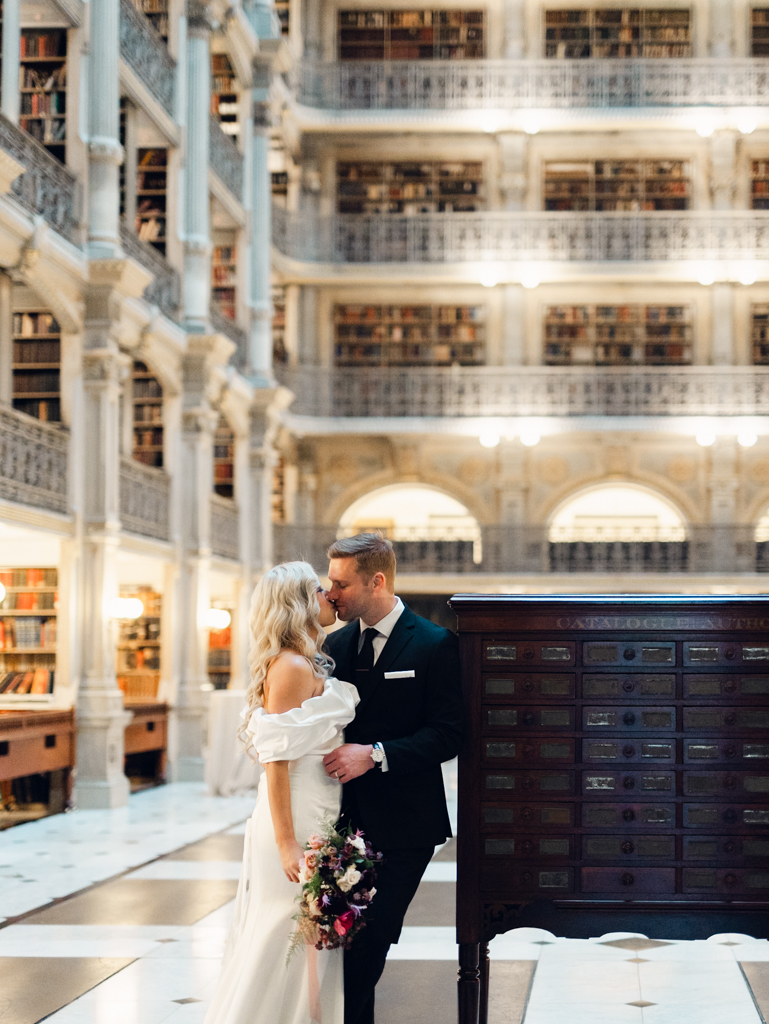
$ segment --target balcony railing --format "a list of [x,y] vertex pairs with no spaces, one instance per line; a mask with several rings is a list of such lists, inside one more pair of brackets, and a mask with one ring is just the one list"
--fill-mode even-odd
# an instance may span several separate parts
[[169,115],[173,115],[176,64],[165,43],[148,18],[138,10],[131,0],[120,0],[120,49],[121,55],[150,93],[156,99]]
[[705,106],[724,107],[765,105],[769,99],[769,59],[521,60],[350,62],[320,64],[298,61],[293,74],[293,90],[299,102],[310,107],[333,110],[422,110],[531,109],[689,107]]
[[215,494],[211,495],[211,547],[213,554],[225,558],[238,559],[240,551],[239,530],[239,515],[238,508],[233,500]]
[[170,478],[163,470],[147,466],[127,457],[122,457],[120,467],[119,496],[120,517],[122,526],[127,531],[162,540],[168,540],[170,535],[169,524],[169,512]]
[[332,417],[468,417],[545,416],[752,416],[769,414],[769,367],[498,367],[394,367],[328,368],[306,366],[276,369],[280,380],[296,396],[290,412],[303,416]]
[[293,259],[308,262],[366,264],[412,263],[427,264],[485,263],[490,261],[631,262],[682,260],[750,261],[769,258],[769,211],[605,213],[518,212],[498,211],[405,215],[317,215],[291,212],[275,205],[272,212],[273,243],[280,252]]
[[236,324],[232,319],[224,316],[215,309],[211,309],[209,315],[212,325],[217,332],[223,334],[236,344],[237,349],[232,358],[231,363],[241,369],[245,366],[248,340],[248,334],[246,330]]
[[67,513],[68,432],[64,427],[43,423],[22,413],[7,408],[0,410],[0,498],[59,513]]
[[209,157],[210,167],[238,201],[242,203],[243,195],[243,157],[232,137],[226,134],[222,129],[218,120],[214,115],[210,115],[209,142]]
[[41,215],[50,226],[70,242],[79,246],[81,242],[80,231],[82,189],[76,177],[33,138],[13,123],[4,115],[0,113],[0,148],[24,166],[25,170],[11,185],[11,194],[29,212]]
[[154,247],[140,239],[126,224],[121,223],[121,244],[127,255],[135,259],[146,269],[153,273],[154,278],[144,291],[144,297],[146,301],[159,307],[162,312],[171,319],[176,319],[178,315],[180,296],[180,286],[179,277],[175,269],[168,264],[163,257]]
[[[755,530],[752,526],[729,527],[698,526],[689,528],[684,541],[652,540],[552,542],[545,526],[520,527],[491,525],[480,527],[481,542],[431,539],[394,542],[399,573],[460,574],[474,573],[513,574],[566,574],[579,573],[634,574],[656,573],[705,574],[764,573],[769,571],[769,542],[755,542]],[[274,530],[274,557],[276,562],[297,559],[307,560],[320,572],[326,573],[328,565],[326,551],[337,535],[334,527],[276,526]]]

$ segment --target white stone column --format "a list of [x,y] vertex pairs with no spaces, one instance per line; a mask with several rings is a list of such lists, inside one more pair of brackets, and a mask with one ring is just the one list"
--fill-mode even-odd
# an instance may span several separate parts
[[735,438],[720,438],[710,450],[710,517],[713,534],[710,547],[712,562],[711,571],[731,574],[742,571],[750,571],[752,567],[740,565],[740,551],[735,534],[736,518],[736,503],[739,480],[737,445]]
[[500,153],[501,172],[500,177],[500,189],[505,210],[524,210],[526,201],[527,169],[526,165],[528,136],[522,132],[506,132],[498,134],[498,142]]
[[18,124],[19,114],[20,29],[20,0],[3,0],[2,25],[2,57],[1,100],[0,108],[5,116],[14,123]]
[[710,186],[713,209],[718,210],[728,210],[733,208],[736,192],[737,176],[736,171],[737,141],[739,133],[731,130],[717,131],[710,137]]
[[127,804],[129,785],[124,773],[124,729],[131,716],[123,707],[123,699],[116,680],[116,625],[110,617],[109,602],[118,595],[116,558],[119,541],[119,399],[122,379],[128,368],[109,332],[109,297],[107,289],[87,296],[84,362],[84,398],[81,465],[84,479],[83,509],[84,533],[82,544],[80,647],[82,654],[82,672],[77,703],[77,764],[74,792],[75,805],[81,808],[110,808]]
[[251,169],[251,280],[250,295],[251,317],[249,353],[247,372],[250,377],[267,382],[272,379],[272,320],[273,312],[271,294],[271,193],[268,160],[270,143],[269,126],[269,112],[265,100],[269,85],[269,67],[258,65],[255,69],[254,110]]
[[522,285],[516,284],[508,284],[503,287],[503,342],[502,363],[507,366],[516,365],[522,365],[526,362],[525,339],[525,318],[526,312],[525,291]]
[[197,0],[191,0],[188,6],[188,33],[186,50],[187,66],[187,101],[184,206],[184,258],[183,303],[185,325],[190,329],[203,332],[208,330],[211,284],[211,252],[208,174],[209,170],[209,122],[211,77],[210,62],[210,37],[211,27],[205,6]]
[[730,366],[734,361],[733,340],[734,286],[728,283],[718,283],[710,286],[711,296],[711,336],[712,340],[711,361],[713,365]]
[[[720,58],[728,58],[734,56],[732,49],[732,22],[733,0],[710,0],[709,21],[710,29],[708,51],[710,56]],[[750,8],[743,8],[743,17],[750,18]]]
[[524,57],[524,0],[507,0],[503,6],[504,26],[504,56],[508,59],[520,59]]
[[120,59],[119,26],[120,9],[119,0],[99,0],[90,4],[89,91],[89,180],[88,195],[89,217],[89,255],[93,258],[108,258],[120,255],[119,222],[119,166],[124,155],[119,140],[119,71]]

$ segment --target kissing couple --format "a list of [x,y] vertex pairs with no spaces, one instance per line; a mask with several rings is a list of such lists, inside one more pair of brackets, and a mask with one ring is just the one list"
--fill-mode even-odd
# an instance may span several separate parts
[[[328,551],[330,590],[325,592],[310,564],[296,560],[270,569],[254,589],[250,614],[250,680],[241,736],[265,767],[252,816],[247,824],[242,875],[221,975],[204,1024],[374,1024],[375,987],[383,971],[389,947],[399,939],[405,914],[437,845],[451,835],[440,764],[457,755],[464,735],[457,640],[454,634],[412,613],[394,593],[396,561],[391,542],[371,532],[335,542]],[[330,821],[359,830],[384,859],[377,867],[376,896],[365,912],[365,925],[347,949],[319,949],[307,943],[288,961],[305,844]],[[338,617],[348,624],[327,636],[325,631]]]

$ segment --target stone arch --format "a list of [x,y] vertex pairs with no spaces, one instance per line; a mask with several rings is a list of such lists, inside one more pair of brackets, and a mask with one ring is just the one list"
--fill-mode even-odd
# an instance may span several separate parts
[[681,541],[686,538],[687,521],[680,508],[665,495],[652,487],[634,481],[606,480],[579,488],[563,499],[551,512],[546,523],[550,541],[602,540],[606,541],[629,540],[656,540]]
[[379,528],[395,539],[454,539],[475,540],[480,538],[480,527],[478,521],[464,504],[443,489],[421,482],[397,482],[371,490],[351,503],[340,516],[338,527],[341,532],[350,533]]

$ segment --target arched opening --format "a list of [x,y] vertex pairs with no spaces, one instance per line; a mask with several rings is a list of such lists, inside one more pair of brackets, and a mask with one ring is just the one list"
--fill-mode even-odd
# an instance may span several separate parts
[[378,530],[393,541],[402,571],[440,571],[445,567],[467,562],[477,565],[481,560],[481,532],[478,522],[461,502],[437,488],[421,484],[398,484],[376,490],[354,502],[341,517],[337,533],[339,537]]
[[643,487],[625,483],[600,485],[572,497],[562,504],[552,517],[548,529],[550,567],[552,571],[606,571],[645,572],[686,570],[688,560],[688,547],[685,523],[679,511],[666,499]]

